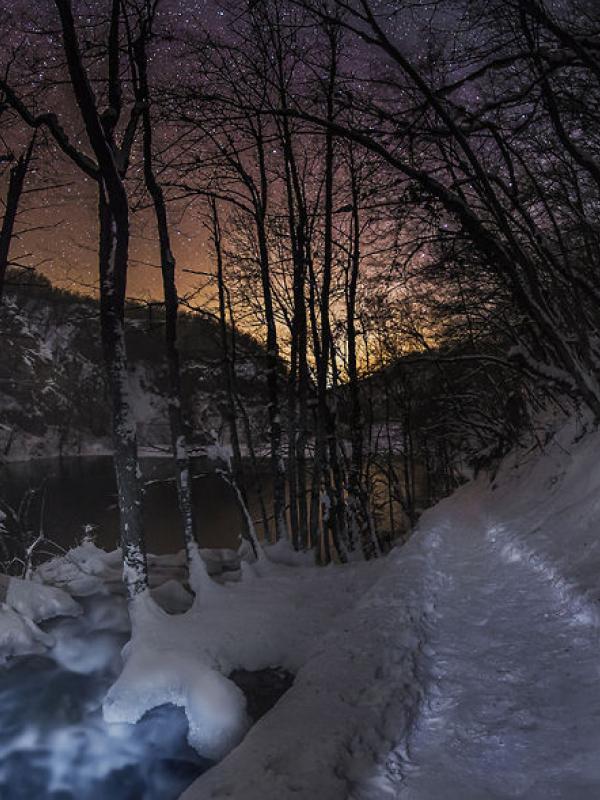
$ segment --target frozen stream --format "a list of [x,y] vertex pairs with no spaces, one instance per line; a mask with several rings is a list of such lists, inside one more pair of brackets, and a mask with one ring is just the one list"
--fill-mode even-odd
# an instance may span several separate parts
[[80,601],[84,607],[84,615],[75,619],[62,618],[43,625],[44,629],[55,637],[56,645],[46,656],[31,656],[15,659],[6,667],[0,669],[0,797],[10,800],[170,800],[175,797],[211,764],[197,755],[186,743],[187,721],[183,710],[166,705],[149,713],[136,725],[107,725],[102,718],[101,704],[106,691],[120,669],[120,651],[129,634],[124,599],[113,595],[95,595]]

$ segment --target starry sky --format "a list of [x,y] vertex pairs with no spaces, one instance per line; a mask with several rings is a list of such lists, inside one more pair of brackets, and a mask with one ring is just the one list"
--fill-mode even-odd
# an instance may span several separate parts
[[[57,286],[85,293],[95,293],[98,280],[97,249],[97,188],[93,180],[87,178],[52,146],[46,147],[42,144],[36,151],[27,184],[27,191],[22,200],[17,230],[18,236],[12,243],[11,258],[15,263],[33,265]],[[212,271],[213,258],[201,207],[172,203],[169,208],[172,242],[178,266],[180,292],[192,293],[203,279],[185,270]],[[134,299],[158,299],[163,295],[154,217],[148,209],[138,209],[134,200],[132,206],[130,263],[127,294]],[[170,18],[169,23],[189,30],[201,25],[217,35],[226,34],[225,11],[222,3],[211,0],[165,0],[161,7]],[[83,145],[85,138],[73,123],[77,116],[71,94],[65,90],[52,108],[57,110],[71,137]],[[14,45],[39,23],[35,13],[27,15],[31,4],[23,0],[14,4],[12,11],[20,4],[26,13],[16,17],[22,23],[12,31]],[[8,131],[0,129],[0,151],[20,152],[26,140],[18,125]],[[1,179],[0,191],[6,192],[6,174]],[[168,59],[168,50],[160,57]],[[53,6],[48,0],[44,0],[44,5]]]
[[[19,223],[23,235],[15,244],[12,255],[16,262],[34,264],[58,286],[93,294],[97,285],[97,233],[96,218],[97,190],[93,181],[86,178],[55,151],[42,148],[37,158],[29,185],[33,189],[41,183],[49,187],[45,191],[33,192],[25,199]],[[180,293],[190,293],[205,279],[193,273],[212,271],[213,257],[207,233],[205,216],[201,204],[172,203],[169,210],[173,244],[178,266],[178,281]],[[149,210],[137,210],[133,203],[132,234],[128,294],[135,299],[158,299],[162,293],[158,253],[153,216]],[[226,39],[231,21],[231,6],[217,0],[164,0],[160,7],[172,28],[187,31],[202,27]],[[58,109],[63,120],[70,123],[70,136],[75,129],[74,138],[85,146],[85,136],[72,125],[77,116],[70,93],[65,89],[58,96]],[[21,5],[26,12],[23,22],[14,28],[15,41],[32,30],[39,29],[39,16],[27,0],[16,0],[13,9]],[[172,69],[175,81],[181,65],[175,64],[168,43],[161,51],[161,68]],[[402,28],[394,32],[407,46],[418,46],[404,18]],[[81,0],[73,3],[76,11],[86,2],[104,4],[106,0]],[[346,58],[358,58],[355,42],[351,42]],[[374,1],[373,5],[379,9],[386,6],[393,8],[397,4]],[[52,0],[42,0],[42,6],[52,9]],[[390,14],[391,25],[396,21],[394,15]]]

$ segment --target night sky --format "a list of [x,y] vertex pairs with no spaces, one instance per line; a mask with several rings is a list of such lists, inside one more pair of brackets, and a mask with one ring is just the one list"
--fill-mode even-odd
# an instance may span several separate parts
[[[61,187],[44,192],[32,194],[23,205],[29,209],[20,217],[20,224],[27,232],[13,247],[12,255],[15,261],[35,265],[57,285],[87,293],[94,292],[97,282],[96,186],[58,154],[53,172],[46,180]],[[174,249],[178,264],[180,294],[192,291],[198,286],[199,277],[183,270],[212,271],[212,254],[205,227],[201,204],[195,206],[171,204],[169,211]],[[135,299],[159,298],[162,293],[161,281],[153,215],[147,211],[137,211],[132,216],[132,234],[128,294]],[[170,26],[189,31],[201,27],[226,40],[231,19],[226,4],[213,0],[165,0],[160,7],[163,15],[168,15]],[[4,8],[29,14],[30,23],[12,32],[19,39],[37,26],[39,16],[28,0],[17,0]],[[404,15],[400,24],[392,13],[388,23],[393,26],[395,37],[413,49],[420,47]],[[175,81],[179,69],[185,69],[185,65],[174,63],[168,46],[162,46],[159,67],[171,70]],[[65,92],[57,109],[66,121],[78,117],[71,111],[73,101],[69,93]],[[359,61],[356,40],[349,39],[345,55],[346,59]],[[374,3],[373,7],[393,9],[395,3]],[[44,0],[42,7],[53,8],[51,0]],[[427,10],[428,2],[414,4]],[[48,159],[47,150],[40,158]]]
[[[30,190],[40,186],[40,174],[52,190],[32,192],[22,203],[18,229],[23,234],[12,243],[11,259],[17,263],[34,265],[58,286],[88,293],[95,293],[98,277],[97,250],[97,190],[95,184],[71,165],[59,152],[51,173],[47,173],[48,150],[42,150],[37,159],[28,182]],[[128,293],[132,298],[155,299],[163,295],[153,213],[137,210],[132,215],[130,266],[128,281]],[[180,290],[186,293],[196,288],[199,278],[184,272],[186,268],[203,271],[211,268],[211,254],[201,213],[174,204],[169,208],[173,246],[178,264]],[[223,4],[209,0],[167,0],[161,4],[162,12],[170,17],[169,23],[188,29],[202,25],[218,36],[226,33],[224,23],[225,13]],[[12,30],[13,42],[20,41],[39,23],[39,16],[28,0],[18,0],[6,4],[0,1],[0,11],[12,11],[23,16],[24,24]],[[68,91],[55,107],[64,120],[77,119],[76,112],[72,112],[74,102]],[[9,133],[5,150],[15,142]],[[162,51],[165,62],[169,61],[168,52]],[[46,0],[43,5],[52,8],[52,3]],[[70,133],[75,129],[65,125]]]

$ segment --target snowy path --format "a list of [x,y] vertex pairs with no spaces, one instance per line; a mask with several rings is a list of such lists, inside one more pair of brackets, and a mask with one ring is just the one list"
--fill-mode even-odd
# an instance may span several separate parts
[[[184,663],[172,663],[164,675],[168,691],[196,658],[223,679],[234,668],[257,669],[281,664],[297,674],[294,685],[227,756],[190,786],[181,800],[513,800],[595,800],[600,797],[600,473],[597,461],[600,432],[578,439],[572,426],[541,454],[533,449],[506,459],[492,481],[483,475],[425,513],[413,538],[380,561],[324,570],[308,567],[249,571],[238,584],[220,587],[183,615],[151,614],[149,630],[138,626],[138,641],[108,699],[139,700],[141,710],[153,706],[140,690],[140,673],[149,665],[149,685],[156,686],[152,670],[166,652],[180,655]],[[200,686],[196,717],[203,724],[207,692]]]
[[421,712],[410,737],[396,796],[402,800],[502,800],[509,798],[583,800],[600,797],[600,655],[598,631],[591,615],[574,614],[573,604],[550,573],[505,544],[503,528],[494,529],[476,516],[467,521],[464,506],[456,508],[441,530],[432,565],[438,573],[435,622],[430,628],[428,658],[431,674]]
[[600,434],[579,443],[575,458],[562,446],[515,469],[509,461],[492,486],[484,476],[426,512],[414,537],[380,563],[368,566],[381,576],[341,614],[307,657],[292,688],[229,756],[202,776],[185,794],[185,800],[288,800],[595,800],[600,797],[600,523],[600,470],[596,467]]

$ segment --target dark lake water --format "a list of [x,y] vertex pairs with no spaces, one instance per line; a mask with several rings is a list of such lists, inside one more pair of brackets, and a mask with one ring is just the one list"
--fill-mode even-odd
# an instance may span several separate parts
[[[83,534],[86,526],[91,526],[97,545],[110,550],[118,545],[118,511],[116,503],[116,487],[111,457],[86,457],[81,458],[47,459],[11,463],[0,466],[0,496],[14,506],[19,503],[29,489],[40,489],[31,510],[30,522],[37,531],[41,514],[41,497],[43,492],[43,527],[47,538],[66,548],[72,546]],[[215,465],[202,460],[194,460],[193,495],[202,547],[237,547],[242,526],[241,512],[235,494],[225,480],[214,473]],[[146,487],[144,509],[147,550],[156,554],[175,552],[182,548],[181,527],[177,507],[176,487],[173,478],[173,469],[169,459],[156,458],[141,460]],[[270,492],[270,480],[266,472],[254,476],[255,485],[260,484],[265,493]],[[250,503],[254,518],[258,518],[257,499],[250,496]]]

